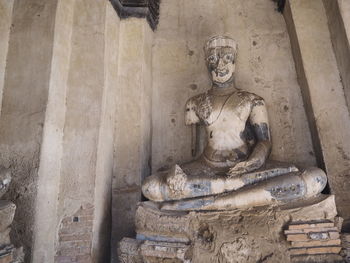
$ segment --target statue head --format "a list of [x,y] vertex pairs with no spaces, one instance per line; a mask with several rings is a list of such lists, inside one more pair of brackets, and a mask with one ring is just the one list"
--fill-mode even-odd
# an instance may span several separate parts
[[216,36],[208,40],[204,47],[206,62],[209,72],[211,78],[214,84],[220,87],[227,83],[233,82],[233,77],[235,70],[235,61],[237,53],[237,45],[235,41],[231,38],[226,36]]

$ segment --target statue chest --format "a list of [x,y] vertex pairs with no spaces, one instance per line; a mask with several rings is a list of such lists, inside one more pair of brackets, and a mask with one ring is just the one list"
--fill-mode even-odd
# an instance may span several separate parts
[[250,101],[243,97],[239,96],[239,93],[235,93],[230,95],[222,96],[218,96],[208,95],[203,98],[198,104],[197,109],[197,114],[207,127],[209,126],[214,129],[217,128],[225,130],[228,129],[232,131],[232,128],[243,129],[248,118],[250,114],[251,109],[251,105]]

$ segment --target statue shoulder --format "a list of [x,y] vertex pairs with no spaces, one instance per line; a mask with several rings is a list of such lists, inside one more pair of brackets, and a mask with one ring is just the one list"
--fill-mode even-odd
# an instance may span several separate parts
[[208,118],[212,111],[212,106],[209,97],[208,93],[202,93],[200,94],[190,98],[186,103],[186,124],[192,124],[197,123],[201,120],[205,120]]
[[247,100],[252,103],[252,107],[253,106],[265,105],[265,102],[263,98],[256,94],[250,92],[244,91],[239,91],[238,94],[241,98]]
[[188,105],[189,104],[198,106],[200,103],[207,99],[208,95],[206,91],[205,93],[197,94],[199,95],[194,96],[187,100],[186,105]]

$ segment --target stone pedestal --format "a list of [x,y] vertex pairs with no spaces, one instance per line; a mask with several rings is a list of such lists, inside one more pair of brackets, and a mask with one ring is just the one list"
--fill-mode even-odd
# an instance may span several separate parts
[[[143,202],[139,204],[136,214],[136,229],[137,235],[136,240],[130,239],[124,239],[119,246],[119,255],[122,262],[192,262],[211,263],[218,262],[222,263],[245,262],[295,262],[297,257],[291,257],[290,251],[291,246],[284,233],[290,223],[319,222],[323,221],[334,222],[337,214],[334,196],[323,195],[311,200],[305,201],[300,201],[283,206],[270,206],[244,210],[197,212],[184,213],[160,211],[154,202]],[[331,259],[327,261],[330,255],[321,255],[323,262],[334,262],[336,258],[341,259],[338,255],[331,255]],[[310,255],[307,262],[313,262]],[[132,255],[133,260],[127,256]]]

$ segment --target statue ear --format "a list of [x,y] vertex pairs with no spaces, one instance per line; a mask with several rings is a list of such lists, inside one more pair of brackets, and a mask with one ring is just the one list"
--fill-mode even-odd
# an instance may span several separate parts
[[200,121],[198,117],[196,112],[197,110],[197,106],[192,99],[191,99],[187,101],[185,108],[185,124],[188,125],[195,124],[199,122]]

